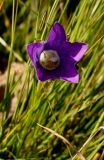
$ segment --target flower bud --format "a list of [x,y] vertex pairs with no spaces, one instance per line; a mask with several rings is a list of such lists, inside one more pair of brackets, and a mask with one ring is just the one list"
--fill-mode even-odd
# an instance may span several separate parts
[[60,60],[59,56],[57,52],[53,50],[44,50],[40,55],[40,60],[39,58],[40,65],[44,68],[48,70],[52,70],[56,69],[59,65],[60,64]]

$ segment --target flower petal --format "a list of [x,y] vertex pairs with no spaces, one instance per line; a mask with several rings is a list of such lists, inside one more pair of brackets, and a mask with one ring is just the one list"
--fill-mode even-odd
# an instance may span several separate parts
[[72,77],[67,78],[69,77],[60,78],[63,80],[74,83],[78,83],[79,79],[79,74],[75,74],[77,75],[73,77]]
[[57,76],[52,73],[54,72],[50,73],[51,72],[45,69],[40,65],[39,60],[40,55],[43,51],[44,50],[45,42],[41,42],[43,43],[32,43],[27,45],[27,51],[29,56],[31,60],[33,65],[34,65],[38,79],[41,81],[44,81],[49,79],[54,78]]
[[88,45],[86,43],[80,42],[74,42],[76,43],[71,43],[70,48],[70,54],[73,59],[77,62],[81,60],[81,59],[84,55],[88,48]]
[[85,53],[88,48],[88,45],[86,43],[80,42],[71,43],[67,41],[65,42],[63,42],[61,46],[61,50],[63,50],[64,54],[64,56],[68,56],[73,58],[76,62],[79,62]]
[[56,22],[51,29],[51,30],[48,37],[48,41],[66,41],[66,36],[63,26],[58,23],[59,22]]
[[33,64],[33,66],[34,64],[36,68],[36,61],[37,63],[41,52],[43,51],[44,47],[44,42],[40,42],[42,43],[31,43],[27,45],[27,51],[30,58]]
[[74,83],[78,83],[79,79],[79,75],[75,66],[75,61],[70,58],[70,60],[68,57],[64,59],[63,64],[63,71],[61,71],[61,74],[60,79],[70,82]]
[[56,75],[51,71],[45,69],[39,65],[36,69],[37,76],[40,81],[45,81],[50,79],[54,79],[55,78],[56,80]]

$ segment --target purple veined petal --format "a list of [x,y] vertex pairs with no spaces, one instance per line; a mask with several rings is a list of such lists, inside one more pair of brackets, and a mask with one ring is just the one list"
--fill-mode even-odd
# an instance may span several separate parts
[[55,78],[56,80],[56,75],[52,73],[54,72],[47,70],[42,67],[43,66],[38,65],[36,69],[36,72],[37,76],[40,81],[45,81],[50,79],[54,79]]
[[60,79],[70,82],[74,83],[78,83],[79,79],[79,75],[75,66],[75,61],[70,57],[71,58],[67,57],[66,57],[63,62],[63,66],[64,70],[63,68],[63,73],[61,74]]
[[77,74],[73,77],[68,77],[70,78],[66,77],[62,77],[59,79],[65,80],[63,81],[67,81],[73,83],[78,83],[79,81],[79,74]]
[[49,73],[51,72],[45,69],[40,65],[39,60],[40,55],[43,51],[44,50],[45,42],[40,42],[38,43],[31,43],[27,45],[27,51],[31,61],[32,61],[33,66],[34,65],[38,79],[41,81],[45,81],[49,79],[54,78],[57,76],[52,73],[52,74]]
[[75,43],[71,43],[70,52],[71,57],[77,62],[81,60],[88,48],[88,45],[86,43],[80,42],[73,42]]
[[66,41],[66,36],[63,26],[58,23],[59,22],[56,22],[51,29],[51,30],[48,37],[48,41]]
[[39,57],[40,53],[44,50],[44,44],[46,43],[43,42],[39,42],[41,43],[31,43],[27,45],[27,51],[29,56],[31,60],[33,65],[36,67],[36,62],[38,62]]
[[64,55],[72,57],[76,62],[79,62],[84,55],[88,48],[88,45],[86,43],[80,42],[73,42],[75,43],[67,42],[67,41],[63,43],[62,46],[62,50],[64,51]]
[[[42,68],[43,67],[38,67],[36,71],[38,79],[41,81],[45,81],[51,79],[58,79],[74,83],[78,83],[79,79],[79,75],[76,69],[74,67],[74,71],[70,71],[70,68],[68,72],[68,69],[64,71],[61,69],[60,68],[56,70],[52,71],[48,71]],[[72,72],[74,72],[74,76],[73,73]]]

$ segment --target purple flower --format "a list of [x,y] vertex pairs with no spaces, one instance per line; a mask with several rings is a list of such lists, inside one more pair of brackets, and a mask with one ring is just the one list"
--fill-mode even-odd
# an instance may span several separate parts
[[48,40],[43,42],[32,43],[27,45],[27,50],[30,58],[36,70],[36,72],[37,76],[40,81],[45,81],[49,79],[58,79],[63,80],[74,83],[78,83],[79,79],[79,75],[75,66],[76,63],[80,61],[86,51],[88,47],[89,46],[85,43],[81,42],[76,42],[72,43],[67,41],[66,39],[66,35],[63,27],[57,22],[56,22],[51,29],[50,34],[49,32]]

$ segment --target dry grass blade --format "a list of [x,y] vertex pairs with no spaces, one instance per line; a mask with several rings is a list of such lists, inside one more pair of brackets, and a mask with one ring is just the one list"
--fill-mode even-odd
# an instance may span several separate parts
[[55,131],[53,131],[53,130],[43,126],[37,123],[37,125],[49,132],[51,133],[61,140],[62,140],[63,143],[68,145],[68,146],[73,148],[73,147],[69,142],[68,140],[67,140],[62,136]]
[[[104,126],[100,126],[95,132],[90,135],[90,136],[80,149],[78,152],[80,153],[82,150],[92,139],[99,131],[104,130]],[[73,160],[75,159],[78,154],[76,154],[73,158]]]
[[[38,123],[37,124],[38,126],[51,133],[58,138],[66,145],[70,148],[72,148],[74,151],[75,149],[68,140],[61,135],[59,134],[55,131],[54,131],[51,129],[43,126]],[[82,160],[86,160],[84,156],[80,153],[80,151],[75,154]],[[73,158],[72,157],[72,159],[73,159]]]

